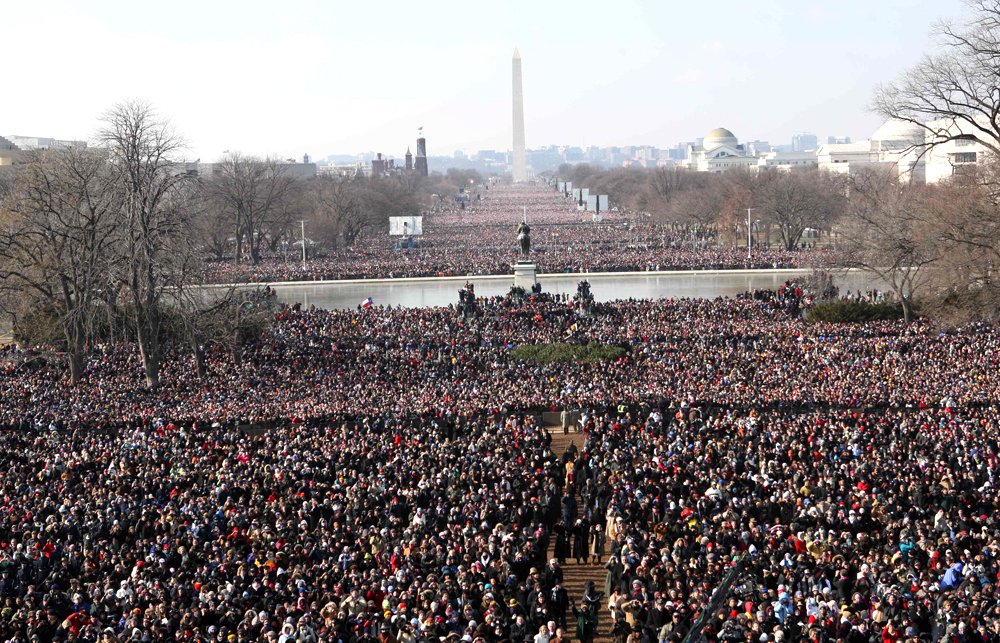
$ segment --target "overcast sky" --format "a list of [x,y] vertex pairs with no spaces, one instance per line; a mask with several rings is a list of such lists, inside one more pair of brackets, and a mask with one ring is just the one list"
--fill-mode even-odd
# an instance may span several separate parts
[[511,54],[517,45],[523,60],[527,147],[555,144],[600,145],[650,144],[663,147],[699,137],[713,127],[726,126],[742,140],[760,139],[782,144],[798,131],[866,138],[880,121],[867,110],[874,84],[894,78],[932,47],[931,25],[939,19],[963,15],[961,0],[655,0],[519,1],[488,4],[476,1],[396,0],[171,1],[167,2],[1,0],[5,61],[0,117],[0,133],[87,140],[96,131],[100,114],[122,99],[149,100],[186,140],[191,158],[214,159],[225,150],[282,157],[377,151],[400,157],[423,125],[430,155],[511,147]]

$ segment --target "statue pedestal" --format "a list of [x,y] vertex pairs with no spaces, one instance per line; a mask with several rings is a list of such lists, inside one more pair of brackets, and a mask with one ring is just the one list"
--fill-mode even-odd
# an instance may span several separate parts
[[537,282],[537,266],[533,261],[524,259],[517,261],[512,267],[514,271],[514,285],[529,291]]

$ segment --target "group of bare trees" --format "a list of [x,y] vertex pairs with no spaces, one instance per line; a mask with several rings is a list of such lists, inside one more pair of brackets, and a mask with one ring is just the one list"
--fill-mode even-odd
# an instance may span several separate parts
[[351,246],[365,230],[387,232],[389,216],[413,215],[439,204],[482,180],[478,173],[459,170],[423,177],[408,172],[382,177],[344,177],[322,176],[307,179],[295,178],[286,171],[287,165],[276,160],[231,153],[214,166],[212,173],[197,180],[200,202],[194,228],[206,255],[215,260],[231,259],[256,265],[267,254],[275,254],[302,243],[300,221],[305,223],[311,247],[333,250]]
[[201,274],[202,241],[192,224],[204,215],[205,189],[177,163],[181,141],[147,103],[131,102],[119,105],[104,116],[95,147],[31,151],[0,183],[0,304],[13,319],[16,334],[50,342],[64,354],[70,380],[77,384],[85,375],[85,355],[95,339],[130,337],[137,345],[148,387],[158,388],[167,326],[181,336],[194,320],[211,320],[198,331],[188,328],[186,334],[203,338],[215,327],[232,336],[227,320],[212,312],[231,308],[243,295],[215,297],[210,301],[189,288]]
[[756,171],[738,170],[717,174],[694,172],[683,168],[659,167],[651,170],[627,168],[602,170],[586,165],[562,168],[560,177],[565,176],[576,185],[586,186],[593,192],[608,193],[612,201],[629,210],[646,212],[659,221],[717,227],[723,239],[733,242],[746,238],[747,209],[753,212],[753,225],[759,228],[769,243],[772,235],[786,248],[793,249],[800,244],[807,229],[829,231],[844,207],[845,186],[842,177],[822,173],[813,168],[790,171],[766,170]]
[[68,365],[73,380],[78,381],[82,375],[84,346],[93,323],[94,301],[112,287],[113,275],[121,275],[120,262],[109,261],[110,248],[114,243],[122,199],[105,152],[71,148],[57,152],[32,155],[20,169],[15,179],[7,181],[4,200],[8,205],[0,229],[0,280],[9,307],[22,317],[28,317],[40,307],[53,312],[61,322],[61,331],[67,345]]
[[226,156],[206,176],[193,172],[181,161],[182,141],[148,104],[128,101],[105,113],[95,146],[36,151],[25,155],[13,169],[0,175],[0,308],[13,319],[16,336],[54,346],[64,355],[70,380],[75,384],[85,376],[85,358],[91,344],[101,338],[131,338],[137,345],[148,387],[159,387],[164,338],[190,342],[199,374],[205,369],[205,346],[222,345],[238,359],[241,344],[262,322],[259,296],[234,289],[209,295],[201,288],[206,260],[260,261],[266,256],[299,241],[300,219],[308,225],[311,244],[333,249],[353,244],[366,229],[387,230],[389,216],[414,214],[482,180],[478,175],[457,171],[425,178],[409,174],[372,178],[294,178],[281,161],[233,153]]
[[165,289],[177,286],[191,254],[186,222],[190,195],[185,176],[173,170],[173,157],[179,145],[178,139],[147,105],[127,102],[105,115],[97,147],[50,150],[31,153],[8,180],[0,221],[0,283],[6,308],[17,317],[30,318],[45,310],[56,321],[62,333],[70,378],[76,383],[83,375],[85,349],[100,322],[115,318],[134,331],[148,385],[157,386],[161,359],[160,337]]
[[901,303],[905,320],[913,319],[918,299],[924,314],[948,323],[1000,318],[1000,286],[997,282],[997,269],[1000,263],[1000,170],[994,160],[988,160],[977,167],[964,168],[948,180],[934,185],[912,183],[885,169],[873,168],[852,174],[849,180],[848,208],[840,223],[842,250],[840,260],[843,266],[861,268],[873,274],[889,287]]
[[872,109],[885,117],[919,126],[925,133],[925,141],[913,150],[922,156],[933,152],[934,148],[956,142],[975,143],[980,152],[975,166],[957,166],[951,179],[929,187],[874,169],[851,176],[849,207],[844,225],[851,248],[848,260],[880,276],[897,293],[908,319],[912,317],[912,301],[920,297],[931,316],[954,321],[1000,318],[1000,286],[996,279],[1000,263],[1000,105],[1000,4],[994,0],[966,0],[969,12],[964,22],[942,22],[934,28],[940,46],[895,81],[876,88]]
[[674,168],[601,170],[585,165],[560,168],[559,176],[596,191],[609,193],[615,203],[629,209],[647,212],[657,220],[715,225],[721,239],[739,232],[748,207],[769,234],[772,230],[787,249],[795,247],[808,227],[837,233],[840,265],[859,267],[879,277],[896,294],[907,320],[913,319],[915,302],[920,299],[922,311],[942,320],[1000,319],[1000,90],[1000,3],[995,0],[967,0],[968,14],[963,22],[943,22],[934,28],[940,46],[895,81],[876,88],[872,108],[883,117],[916,125],[925,133],[924,141],[905,151],[919,159],[947,144],[976,145],[976,165],[956,165],[950,179],[929,186],[896,165],[875,165],[852,169],[849,175],[825,174],[816,170],[733,172],[709,175]]

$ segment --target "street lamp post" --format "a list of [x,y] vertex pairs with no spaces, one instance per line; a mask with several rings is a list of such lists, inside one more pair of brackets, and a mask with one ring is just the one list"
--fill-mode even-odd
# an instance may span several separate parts
[[306,249],[305,226],[305,220],[300,220],[301,225],[302,247],[302,266],[304,271],[306,268]]
[[752,228],[751,213],[754,208],[748,207],[747,210],[747,240],[748,252],[747,257],[748,261],[752,259]]

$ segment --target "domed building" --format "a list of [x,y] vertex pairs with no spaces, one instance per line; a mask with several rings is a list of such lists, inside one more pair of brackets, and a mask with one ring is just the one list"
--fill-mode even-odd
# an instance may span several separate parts
[[887,121],[874,132],[870,138],[872,152],[887,151],[902,151],[924,143],[926,130],[920,125],[900,120],[893,119]]
[[730,169],[756,167],[758,163],[758,158],[749,153],[730,130],[721,127],[713,129],[706,134],[700,145],[689,145],[687,149],[685,164],[688,169],[706,172],[722,172]]
[[900,120],[888,120],[874,132],[869,140],[850,144],[832,144],[821,146],[818,152],[819,169],[845,174],[849,174],[865,167],[876,166],[892,169],[902,181],[932,184],[946,179],[967,167],[979,164],[988,156],[988,148],[977,138],[978,134],[970,124],[947,119],[928,122],[927,126]]
[[874,163],[894,165],[898,174],[903,180],[921,183],[926,181],[926,158],[922,152],[926,137],[926,130],[918,124],[893,119],[887,121],[874,132],[870,140],[870,152]]
[[702,147],[706,150],[711,150],[724,145],[735,148],[739,148],[738,140],[734,134],[729,130],[725,128],[716,128],[707,133],[703,140]]

